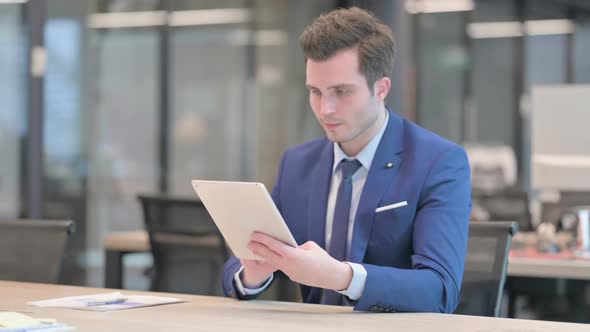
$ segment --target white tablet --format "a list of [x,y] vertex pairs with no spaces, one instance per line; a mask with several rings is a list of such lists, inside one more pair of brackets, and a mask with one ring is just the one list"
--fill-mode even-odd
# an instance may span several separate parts
[[269,235],[295,248],[297,244],[263,183],[193,180],[191,184],[201,200],[225,239],[228,245],[236,256],[241,259],[261,260],[261,258],[253,254],[247,247],[252,233],[256,231]]

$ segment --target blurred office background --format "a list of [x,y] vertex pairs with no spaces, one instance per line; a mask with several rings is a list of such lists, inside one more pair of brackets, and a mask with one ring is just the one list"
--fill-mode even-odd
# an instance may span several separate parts
[[[540,195],[531,186],[531,89],[534,85],[559,84],[590,84],[590,2],[585,0],[453,0],[377,1],[255,0],[0,0],[0,217],[72,219],[76,222],[61,278],[63,283],[102,287],[104,258],[102,240],[110,232],[144,228],[137,193],[159,193],[192,197],[191,179],[256,180],[272,187],[282,151],[289,146],[323,135],[308,105],[303,57],[298,46],[298,34],[319,14],[338,7],[356,5],[373,11],[394,30],[399,49],[389,106],[402,115],[439,134],[472,149],[472,156],[507,161],[501,186],[494,180],[477,184],[473,194],[495,191],[523,193],[525,209]],[[542,212],[533,208],[532,217],[515,212],[525,230],[544,220]],[[140,255],[129,261],[140,272],[151,264],[149,255]],[[144,288],[141,276],[131,286]],[[584,193],[573,193],[576,199],[584,200]]]

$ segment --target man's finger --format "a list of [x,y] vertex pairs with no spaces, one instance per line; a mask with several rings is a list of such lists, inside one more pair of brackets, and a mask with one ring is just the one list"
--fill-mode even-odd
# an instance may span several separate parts
[[319,246],[314,242],[312,241],[308,241],[303,244],[299,246],[299,248],[307,250],[310,250],[315,248]]
[[261,243],[255,242],[249,242],[248,248],[255,254],[266,260],[264,261],[274,267],[281,262],[281,258],[280,254],[272,250],[272,249]]
[[252,234],[251,239],[252,242],[258,242],[263,244],[280,255],[280,256],[284,256],[288,254],[293,248],[274,238],[262,233],[256,232]]

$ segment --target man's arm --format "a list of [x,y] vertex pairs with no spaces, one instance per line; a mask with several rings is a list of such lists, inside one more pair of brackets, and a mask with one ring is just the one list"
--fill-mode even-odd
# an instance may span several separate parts
[[[274,274],[273,272],[267,272],[270,276],[264,284],[260,288],[254,289],[247,289],[246,285],[244,285],[244,274],[248,272],[260,272],[266,268],[258,269],[253,263],[249,266],[243,266],[238,258],[232,257],[224,264],[223,275],[223,288],[225,296],[229,296],[239,299],[246,300],[255,298],[268,288],[272,282]],[[279,194],[281,189],[280,187],[286,156],[286,152],[282,158],[280,164],[278,178],[276,184],[271,192],[271,196],[275,205],[276,205],[280,213],[281,209]],[[243,271],[247,269],[252,271]]]
[[413,244],[412,269],[401,269],[367,264],[363,264],[367,271],[367,277],[363,293],[355,306],[355,310],[381,310],[421,312],[441,312],[452,313],[458,304],[467,245],[469,216],[471,208],[471,186],[469,165],[465,152],[460,147],[454,147],[443,153],[433,164],[427,177],[417,209],[413,231]]
[[236,257],[232,257],[224,264],[222,285],[223,287],[224,295],[227,296],[239,299],[249,299],[250,297],[246,296],[242,296],[239,291],[238,291],[234,282],[234,278],[236,274],[241,267],[240,260]]
[[[271,285],[274,278],[274,273],[271,273],[269,278],[266,279],[262,284],[255,288],[250,288],[244,284],[243,279],[244,266],[242,266],[240,260],[232,256],[224,266],[224,271],[223,288],[225,296],[233,297],[242,300],[247,300],[256,298]],[[235,272],[231,272],[235,270]]]

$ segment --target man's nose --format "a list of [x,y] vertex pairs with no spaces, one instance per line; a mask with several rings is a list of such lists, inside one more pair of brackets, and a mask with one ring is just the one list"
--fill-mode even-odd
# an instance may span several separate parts
[[332,98],[323,97],[320,102],[320,113],[324,115],[329,115],[335,112],[334,104],[331,99]]

